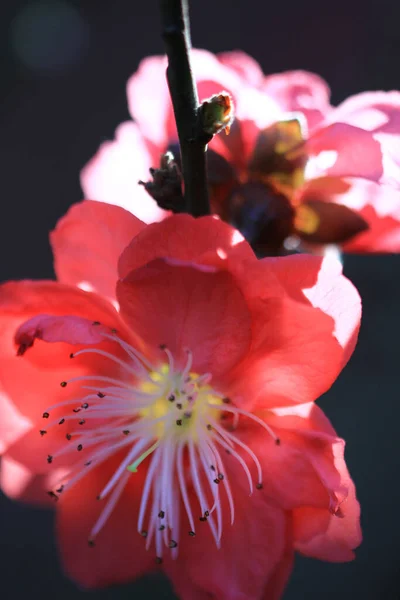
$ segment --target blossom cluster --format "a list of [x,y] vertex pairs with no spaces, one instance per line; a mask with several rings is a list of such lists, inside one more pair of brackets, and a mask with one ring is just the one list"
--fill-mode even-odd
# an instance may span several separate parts
[[164,76],[165,57],[146,58],[128,83],[128,101],[133,120],[118,127],[115,140],[103,144],[81,174],[86,200],[73,205],[50,235],[57,281],[11,281],[0,286],[0,412],[1,488],[10,497],[55,508],[57,533],[64,570],[78,584],[94,588],[132,580],[144,573],[162,568],[182,600],[271,600],[281,598],[292,569],[295,553],[333,562],[351,561],[361,540],[360,508],[344,456],[344,443],[315,401],[331,387],[351,356],[356,345],[361,315],[361,299],[336,258],[322,254],[332,243],[352,252],[398,252],[400,243],[400,93],[361,93],[335,108],[330,105],[328,85],[316,75],[298,71],[266,76],[252,58],[240,52],[215,55],[199,50],[192,53],[201,98],[224,92],[232,99],[236,113],[228,134],[216,135],[209,144],[208,165],[212,215],[199,218],[162,209],[139,183],[170,149],[178,161],[176,128]]

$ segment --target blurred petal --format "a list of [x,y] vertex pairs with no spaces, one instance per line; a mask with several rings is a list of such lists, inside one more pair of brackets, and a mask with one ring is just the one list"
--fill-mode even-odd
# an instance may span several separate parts
[[300,111],[306,118],[310,130],[321,121],[324,117],[330,113],[331,107],[329,102],[330,92],[328,85],[322,78],[315,74],[305,71],[297,70],[299,71],[288,71],[276,74],[269,75],[264,79],[263,91],[277,101],[283,111],[288,112]]
[[80,176],[82,188],[86,198],[120,206],[133,214],[146,223],[161,220],[166,214],[149,195],[142,186],[138,184],[139,180],[149,181],[149,167],[158,167],[160,154],[163,150],[155,150],[147,143],[137,125],[132,122],[124,122],[116,130],[114,140],[103,143],[95,155],[83,169]]

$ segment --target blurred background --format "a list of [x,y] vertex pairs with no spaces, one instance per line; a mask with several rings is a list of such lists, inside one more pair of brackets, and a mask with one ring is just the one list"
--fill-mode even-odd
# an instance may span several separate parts
[[[112,138],[116,125],[128,118],[124,84],[145,55],[162,53],[157,0],[47,0],[0,0],[0,173],[1,191],[0,280],[54,277],[47,234],[71,204],[81,199],[78,173],[104,139]],[[399,526],[400,482],[399,318],[400,256],[359,257],[345,257],[345,272],[358,288],[364,301],[364,321],[355,355],[334,388],[319,401],[341,436],[347,440],[347,462],[357,485],[362,508],[364,541],[354,562],[342,565],[329,564],[299,557],[284,600],[363,599],[398,600],[400,596]],[[329,81],[335,105],[349,95],[367,89],[400,89],[399,57],[400,53],[399,5],[390,0],[369,4],[359,0],[267,2],[260,0],[237,0],[233,3],[214,0],[192,0],[192,44],[214,51],[241,49],[256,57],[266,73],[299,68],[315,71]],[[89,593],[80,591],[62,575],[54,542],[52,513],[23,506],[0,496],[1,597],[16,600],[31,597],[83,600],[150,599],[173,600],[174,596],[166,579],[152,576],[121,588]]]

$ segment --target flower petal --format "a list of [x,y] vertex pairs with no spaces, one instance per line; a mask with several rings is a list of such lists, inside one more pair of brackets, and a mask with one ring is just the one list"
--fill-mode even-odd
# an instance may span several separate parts
[[146,223],[161,220],[166,214],[138,182],[142,180],[146,181],[150,179],[149,172],[150,167],[158,167],[160,154],[165,148],[159,149],[153,148],[144,138],[138,126],[132,122],[125,122],[118,126],[115,133],[115,140],[103,142],[95,155],[86,165],[81,172],[80,178],[83,191],[86,198],[111,204],[121,206]]
[[311,158],[306,168],[306,178],[311,179],[319,176],[344,177],[362,177],[374,181],[379,181],[384,172],[383,163],[383,156],[381,144],[377,141],[371,133],[357,127],[343,123],[336,123],[317,129],[304,144],[303,150]]
[[332,258],[313,257],[308,255],[297,255],[278,259],[266,258],[256,263],[257,277],[249,262],[245,264],[249,276],[254,280],[248,284],[246,299],[253,319],[253,342],[248,357],[224,380],[230,395],[247,408],[258,406],[268,408],[312,401],[329,389],[352,354],[357,339],[360,322],[361,306],[359,295],[354,287],[341,273],[342,268],[339,262]]
[[[269,582],[269,577],[274,577],[283,555],[286,544],[286,516],[283,511],[269,504],[258,494],[248,497],[248,492],[241,488],[239,493],[240,481],[235,483],[235,523],[231,526],[228,521],[224,526],[220,551],[216,547],[206,523],[199,527],[195,538],[182,538],[178,560],[165,560],[165,571],[172,581],[176,592],[182,600],[191,600],[195,598],[201,600],[211,597],[221,600],[240,600],[244,598],[254,600],[262,598]],[[222,514],[229,513],[229,507],[223,497]],[[250,559],[244,560],[244,555]]]
[[61,495],[57,508],[57,529],[62,560],[67,575],[85,588],[96,588],[129,581],[143,574],[154,565],[154,556],[145,550],[145,542],[137,531],[137,518],[140,502],[139,490],[143,484],[144,468],[130,477],[118,503],[101,531],[96,538],[94,547],[89,547],[88,540],[91,530],[104,507],[104,501],[96,500],[97,496],[112,476],[122,458],[114,457],[90,472],[75,486]]
[[[22,415],[35,422],[39,419],[47,406],[56,403],[63,391],[59,383],[68,377],[79,376],[88,369],[89,361],[71,361],[68,354],[77,349],[62,342],[49,346],[41,342],[35,343],[24,356],[17,356],[17,347],[15,343],[15,333],[22,324],[31,318],[37,318],[38,314],[46,311],[48,316],[63,317],[62,321],[66,324],[64,315],[71,315],[92,321],[101,321],[104,325],[121,329],[122,325],[114,308],[98,296],[67,286],[49,281],[22,281],[3,284],[0,288],[0,329],[2,342],[0,350],[0,379],[3,390],[12,404]],[[31,328],[24,344],[33,341],[31,336],[35,333],[35,328]],[[44,331],[44,336],[51,335]]]
[[233,70],[243,79],[243,82],[256,88],[261,87],[264,80],[264,75],[260,66],[254,58],[242,51],[236,50],[238,51],[222,52],[217,55],[219,62]]
[[137,335],[141,336],[149,346],[158,349],[160,345],[166,344],[178,361],[186,362],[185,347],[193,351],[193,368],[200,373],[210,372],[215,373],[224,372],[233,366],[247,350],[250,342],[251,330],[250,317],[244,297],[229,273],[209,267],[175,261],[158,259],[149,263],[141,268],[134,270],[117,285],[117,295],[123,317]]
[[[256,415],[264,419],[280,441],[278,446],[275,441],[259,424],[247,424],[246,429],[238,430],[237,434],[244,443],[248,445],[259,459],[263,472],[263,492],[286,510],[289,510],[303,506],[311,506],[324,509],[327,514],[335,512],[348,493],[349,475],[343,476],[341,470],[344,463],[343,455],[344,441],[338,438],[326,418],[327,424],[323,421],[324,416],[321,410],[312,403],[303,406],[273,411],[257,411]],[[246,421],[244,417],[242,428]]]
[[216,260],[220,262],[221,257],[231,258],[239,262],[247,259],[255,261],[255,256],[249,245],[237,230],[215,217],[208,216],[196,219],[187,213],[178,215],[173,215],[161,223],[151,224],[136,237],[132,241],[122,254],[119,263],[119,274],[121,278],[125,277],[133,270],[157,258],[171,258],[183,261],[202,263],[202,255],[207,255],[207,264],[210,264],[210,254],[214,255]]
[[124,249],[138,233],[145,228],[145,224],[130,213],[119,207],[99,202],[85,201],[71,207],[66,215],[58,221],[56,228],[51,234],[50,238],[53,250],[57,277],[60,282],[81,287],[87,291],[95,291],[104,296],[115,299],[115,288],[118,277],[117,269],[118,259]]
[[[293,511],[294,525],[295,548],[304,555],[332,562],[346,562],[354,559],[354,549],[360,545],[362,538],[359,520],[360,516],[360,507],[356,498],[354,485],[350,480],[348,496],[340,507],[340,512],[333,515],[328,515],[319,509],[311,508],[301,508]],[[344,463],[342,469],[346,469]]]
[[314,257],[303,255],[296,255],[280,259],[268,259],[270,266],[284,288],[291,297],[302,302],[312,305],[315,309],[319,309],[334,320],[333,334],[339,343],[342,353],[341,367],[347,363],[354,349],[357,340],[361,317],[361,299],[355,287],[342,273],[342,266],[339,261],[332,257]]
[[332,109],[329,102],[330,92],[328,85],[322,78],[313,73],[305,71],[297,70],[274,74],[265,77],[263,91],[277,101],[281,107],[283,111],[288,112],[298,111],[304,114],[307,120],[310,129],[319,123]]
[[49,475],[38,475],[33,473],[25,466],[19,463],[8,456],[4,456],[1,461],[0,480],[0,485],[2,492],[10,498],[41,507],[50,507],[54,508],[55,500],[46,492],[54,488],[54,484],[62,477],[60,473],[54,472]]
[[[313,182],[312,193],[318,193],[321,199],[327,202],[333,202],[344,205],[356,212],[368,223],[368,229],[347,242],[344,246],[345,252],[364,253],[400,252],[400,191],[392,187],[357,178],[350,178],[343,181],[347,184],[347,189],[337,193],[329,190],[329,186],[324,189],[323,180]],[[308,193],[306,189],[303,196],[307,197]]]

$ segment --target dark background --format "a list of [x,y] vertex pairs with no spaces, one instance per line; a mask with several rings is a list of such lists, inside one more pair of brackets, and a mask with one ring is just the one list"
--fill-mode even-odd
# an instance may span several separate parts
[[[52,259],[46,235],[69,205],[82,198],[77,174],[103,140],[113,136],[115,125],[128,118],[124,84],[144,56],[163,52],[156,0],[96,0],[35,2],[0,0],[0,192],[1,196],[0,279],[52,277]],[[364,541],[353,563],[338,565],[299,558],[284,600],[374,599],[393,600],[400,599],[399,528],[399,441],[400,413],[399,382],[399,256],[345,257],[345,271],[359,289],[364,302],[364,321],[356,353],[335,387],[319,402],[347,442],[347,458],[361,500]],[[334,2],[242,0],[193,0],[191,13],[193,45],[219,51],[240,48],[255,56],[267,73],[296,68],[311,69],[326,78],[332,87],[334,104],[364,89],[400,89],[400,6],[393,0],[382,0],[369,6],[360,0],[338,0]],[[149,577],[122,588],[90,593],[81,592],[62,576],[52,532],[52,515],[46,511],[27,508],[0,497],[0,578],[2,598],[81,599],[105,600],[153,598],[174,599],[169,583],[160,577]]]

